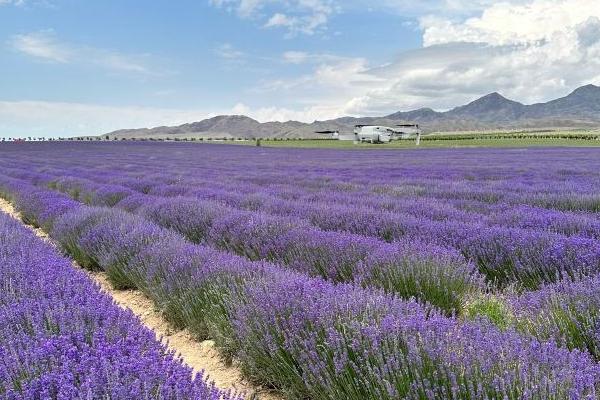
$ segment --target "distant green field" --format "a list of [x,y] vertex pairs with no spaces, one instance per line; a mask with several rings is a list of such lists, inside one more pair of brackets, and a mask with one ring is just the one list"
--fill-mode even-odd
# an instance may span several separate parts
[[[586,131],[571,132],[507,133],[473,133],[441,134],[423,137],[419,148],[448,148],[479,147],[515,147],[548,146],[589,147],[600,147],[600,133],[596,131],[592,132]],[[373,144],[367,143],[355,144],[351,141],[345,141],[321,139],[309,140],[280,140],[264,139],[260,141],[260,146],[271,147],[323,148],[371,149],[415,148],[415,140],[399,140],[386,144]],[[256,145],[256,141],[244,141],[235,143],[246,145]]]
[[[491,139],[487,140],[475,139],[467,140],[422,141],[418,148],[443,148],[466,147],[506,147],[551,146],[592,147],[600,147],[600,140],[589,141],[566,139]],[[287,147],[310,148],[338,148],[359,149],[414,148],[416,147],[414,141],[396,141],[389,144],[374,144],[364,143],[355,145],[351,142],[347,141],[301,140],[295,141],[279,141],[263,140],[260,145],[268,147]],[[245,144],[256,144],[253,142],[249,143]]]

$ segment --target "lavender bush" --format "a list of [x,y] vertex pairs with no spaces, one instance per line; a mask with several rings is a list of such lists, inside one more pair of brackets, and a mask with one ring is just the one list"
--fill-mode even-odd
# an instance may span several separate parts
[[192,371],[156,340],[153,332],[143,327],[133,314],[120,309],[81,272],[74,270],[67,259],[60,257],[50,245],[43,242],[16,221],[0,213],[0,285],[3,289],[0,293],[0,396],[7,399],[77,399],[100,398],[123,399],[234,399],[206,382],[201,374],[193,378]]
[[551,342],[544,343],[522,336],[514,331],[501,331],[492,326],[478,323],[457,324],[456,320],[433,314],[426,318],[426,311],[414,303],[404,303],[376,293],[368,293],[349,286],[334,286],[323,281],[300,277],[268,280],[248,288],[242,299],[234,308],[233,324],[240,347],[239,356],[246,373],[258,382],[280,388],[291,398],[355,399],[440,398],[456,399],[511,398],[563,398],[594,397],[599,367],[585,354],[561,349]]
[[555,340],[560,344],[572,349],[574,348],[589,352],[596,360],[600,360],[600,276],[592,276],[575,282],[565,281],[545,286],[537,291],[529,292],[515,298],[512,304],[516,315],[518,328],[542,340]]

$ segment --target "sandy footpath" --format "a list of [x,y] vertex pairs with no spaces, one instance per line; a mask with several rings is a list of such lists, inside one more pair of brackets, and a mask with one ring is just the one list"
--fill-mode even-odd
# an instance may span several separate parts
[[[147,327],[155,332],[157,338],[161,338],[170,348],[180,355],[184,362],[198,372],[203,369],[210,380],[215,382],[216,386],[223,389],[231,389],[245,393],[248,399],[277,400],[284,398],[267,391],[258,389],[244,380],[239,369],[235,365],[227,366],[220,358],[213,341],[208,340],[200,342],[193,340],[191,336],[187,330],[175,330],[170,325],[155,308],[151,300],[144,296],[141,292],[133,290],[114,290],[108,281],[105,273],[85,270],[74,261],[72,263],[74,267],[82,270],[101,287],[102,291],[110,295],[119,306],[130,309],[141,321]],[[19,214],[9,202],[0,197],[0,210],[21,221]],[[43,230],[23,224],[47,241],[52,241]]]

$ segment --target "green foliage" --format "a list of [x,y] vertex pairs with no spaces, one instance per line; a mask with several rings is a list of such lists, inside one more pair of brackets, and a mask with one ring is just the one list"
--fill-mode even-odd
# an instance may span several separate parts
[[[302,139],[286,140],[282,138],[265,139],[262,143],[263,146],[276,147],[336,148],[361,149],[420,148],[444,148],[467,147],[518,147],[541,146],[554,146],[595,147],[600,146],[599,136],[590,132],[583,131],[577,132],[568,132],[555,131],[551,132],[497,132],[493,133],[479,132],[434,134],[430,136],[423,136],[419,147],[415,146],[415,140],[396,140],[388,144],[377,144],[363,143],[356,145],[351,141],[344,141],[329,139]],[[238,144],[249,144],[246,140]]]
[[517,329],[545,341],[550,340],[556,340],[559,344],[571,349],[577,349],[588,352],[597,360],[600,360],[600,341],[598,337],[598,327],[600,320],[600,309],[596,300],[591,296],[572,294],[566,295],[562,293],[555,293],[544,300],[541,308],[534,313],[524,312],[520,315],[517,321]]
[[135,289],[136,287],[132,281],[127,270],[128,264],[128,258],[123,260],[116,260],[105,267],[105,271],[107,275],[107,278],[112,285],[115,289],[120,290]]
[[515,318],[510,306],[499,296],[491,294],[484,294],[475,296],[467,301],[464,306],[464,317],[470,320],[475,320],[481,318],[487,319],[492,323],[502,329],[506,329],[514,324]]
[[396,259],[393,263],[376,265],[367,278],[361,282],[366,287],[379,287],[390,293],[394,293],[405,299],[415,298],[419,301],[434,306],[447,315],[457,315],[462,313],[463,303],[468,296],[478,292],[482,285],[460,264],[443,263],[432,260],[416,260],[408,257],[404,259]]

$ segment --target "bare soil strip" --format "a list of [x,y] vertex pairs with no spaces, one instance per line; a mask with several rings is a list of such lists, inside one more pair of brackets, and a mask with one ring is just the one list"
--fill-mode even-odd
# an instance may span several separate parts
[[[157,337],[167,344],[168,348],[173,350],[180,355],[184,362],[196,372],[203,370],[210,380],[215,382],[216,386],[222,389],[231,389],[245,393],[248,399],[273,400],[279,400],[284,398],[276,394],[257,388],[249,383],[242,377],[241,372],[235,364],[229,366],[223,363],[212,341],[208,340],[200,342],[193,340],[191,336],[187,330],[175,330],[170,325],[155,308],[153,302],[138,291],[130,290],[121,291],[113,289],[108,281],[105,273],[88,271],[72,261],[73,266],[83,271],[94,281],[99,285],[104,292],[111,296],[120,307],[131,310],[141,321],[145,326],[154,331]],[[12,205],[0,197],[0,210],[22,222],[19,214]],[[52,242],[46,233],[40,229],[25,224],[23,225],[34,231],[36,235],[47,241]]]

